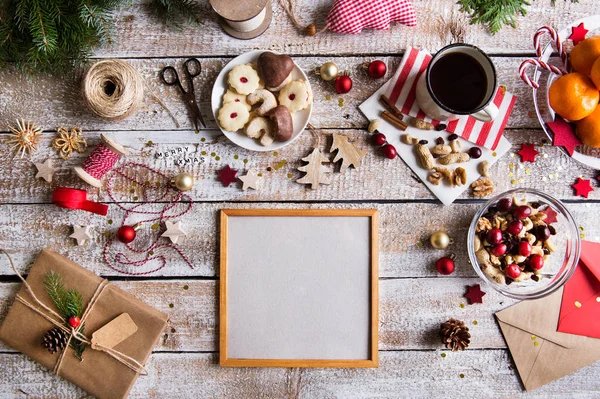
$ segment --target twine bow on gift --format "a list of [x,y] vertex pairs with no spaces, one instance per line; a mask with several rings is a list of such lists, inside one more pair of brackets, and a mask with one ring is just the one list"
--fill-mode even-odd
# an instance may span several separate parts
[[[138,374],[143,375],[147,375],[144,365],[131,357],[124,354],[118,351],[95,342],[94,343],[79,331],[83,328],[85,321],[96,303],[106,287],[110,284],[107,280],[103,279],[90,299],[87,306],[81,318],[81,322],[79,326],[74,328],[65,323],[62,316],[47,306],[41,301],[37,297],[28,283],[16,269],[10,256],[4,249],[0,250],[8,259],[12,269],[22,282],[24,287],[35,303],[35,305],[31,303],[19,294],[16,296],[16,300],[34,311],[68,335],[68,339],[65,346],[55,364],[53,371],[57,376],[72,339],[74,338],[88,345],[93,349],[105,352],[110,356]],[[39,309],[36,305],[40,306],[46,313]]]

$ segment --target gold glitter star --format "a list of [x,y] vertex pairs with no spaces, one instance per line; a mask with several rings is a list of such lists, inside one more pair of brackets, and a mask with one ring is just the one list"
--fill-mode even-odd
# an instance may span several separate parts
[[28,155],[37,150],[37,146],[39,141],[39,137],[42,131],[35,123],[29,121],[17,120],[17,129],[11,126],[10,129],[12,136],[6,143],[13,144],[10,148],[17,149],[17,153],[21,153],[21,157],[27,153]]
[[71,157],[73,150],[82,153],[87,149],[87,142],[81,137],[82,129],[79,127],[72,128],[69,132],[65,127],[59,127],[57,131],[57,137],[52,142],[52,147],[59,151],[59,155],[65,160],[67,160]]

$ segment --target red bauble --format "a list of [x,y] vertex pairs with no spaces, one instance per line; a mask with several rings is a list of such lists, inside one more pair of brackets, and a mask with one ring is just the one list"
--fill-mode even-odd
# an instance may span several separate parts
[[382,145],[386,144],[387,140],[385,135],[381,133],[375,133],[374,135],[373,133],[372,139],[373,143],[378,146],[382,146]]
[[384,155],[389,159],[393,159],[396,158],[397,154],[397,150],[396,149],[393,145],[389,144],[386,144],[383,148]]
[[352,81],[350,77],[346,75],[339,75],[335,80],[335,89],[338,94],[344,94],[349,92],[352,88]]
[[135,239],[136,235],[136,230],[135,226],[127,226],[127,225],[119,228],[117,232],[117,239],[123,243],[127,244],[131,242]]
[[517,264],[511,264],[504,269],[505,274],[511,279],[515,279],[519,277],[521,273],[521,271]]
[[502,231],[498,228],[494,228],[489,231],[488,232],[486,236],[486,241],[491,244],[494,245],[501,243],[503,238]]
[[73,328],[77,328],[81,323],[81,321],[79,317],[77,316],[73,316],[68,319],[68,321],[69,325]]
[[368,71],[369,75],[374,78],[382,78],[386,73],[387,69],[386,65],[383,61],[379,60],[375,60],[377,61],[373,61],[369,64]]
[[529,263],[530,267],[535,270],[539,270],[543,268],[544,264],[544,260],[542,256],[537,254],[530,256]]
[[448,257],[441,257],[436,263],[436,268],[439,273],[444,275],[448,275],[453,273],[455,269],[455,265],[454,260]]
[[528,257],[530,254],[531,256],[532,248],[531,244],[527,241],[522,241],[519,243],[518,250],[520,255],[526,257]]

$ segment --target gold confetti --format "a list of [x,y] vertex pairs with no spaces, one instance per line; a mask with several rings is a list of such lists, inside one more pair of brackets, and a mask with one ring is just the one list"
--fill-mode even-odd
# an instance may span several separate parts
[[201,151],[201,155],[205,155],[203,156],[207,155],[207,152],[206,151]]
[[478,321],[476,319],[474,322],[473,320],[473,325],[478,325]]
[[465,306],[465,305],[461,303],[459,306],[460,308],[464,308]]
[[170,308],[174,308],[174,304],[172,303],[170,303],[169,306]]
[[585,238],[585,234],[581,233],[583,234],[580,234],[580,238],[584,239]]
[[150,139],[147,143],[147,146],[152,146],[153,144],[153,143]]
[[239,157],[237,154],[232,157],[237,160]]
[[459,376],[460,378],[464,378],[465,376],[465,375],[461,373]]
[[534,343],[534,347],[535,345],[536,347],[540,345],[539,341],[535,341]]
[[330,95],[326,95],[325,99],[326,97],[326,100],[330,101],[328,100],[331,100],[331,96]]
[[273,151],[273,156],[278,156],[278,152],[276,150],[274,153]]
[[149,255],[154,255],[154,251],[149,251]]
[[419,241],[415,244],[419,247],[423,247],[424,243],[423,245],[423,242]]
[[445,358],[447,356],[446,353],[442,353],[441,356],[443,358]]
[[139,200],[138,199],[138,196],[134,196],[133,199],[135,201]]
[[510,163],[512,164],[509,164],[509,169],[513,170],[514,168],[514,164]]
[[133,181],[135,182],[132,182],[132,186],[137,186],[137,182]]
[[579,301],[575,301],[574,305],[578,308],[581,308],[582,306],[582,305]]
[[508,175],[508,177],[513,177],[514,175],[511,171]]
[[537,336],[536,335],[532,335],[531,338],[532,340],[536,340],[537,338]]
[[113,222],[112,218],[111,220],[110,218],[107,222],[108,224],[112,224]]
[[134,194],[133,193],[136,191],[134,189],[130,189],[130,193]]
[[201,142],[205,142],[206,140],[206,138],[202,137],[201,140]]
[[493,157],[496,157],[497,155],[498,154],[494,151],[492,154]]
[[215,157],[216,155],[216,153],[215,152],[211,152],[210,156],[211,154],[211,157]]
[[579,229],[580,231],[584,231],[584,227],[582,226],[580,226]]
[[151,229],[155,230],[159,228],[159,224],[157,223],[156,223],[152,225],[151,228]]
[[523,179],[521,178],[519,178],[518,181],[518,183],[523,183]]
[[285,160],[280,161],[278,164],[277,164],[272,167],[276,170],[278,170],[287,164],[287,161]]
[[528,176],[529,175],[531,174],[531,170],[530,169],[526,169],[525,172]]
[[184,285],[183,288],[184,290],[188,290],[189,288],[189,286],[188,285]]
[[161,183],[160,182],[156,182],[156,185],[155,183],[156,187],[160,187]]
[[243,162],[244,164],[248,163],[248,159],[243,159]]
[[262,173],[258,173],[257,176],[262,177]]
[[288,173],[287,176],[290,180],[293,176],[292,173]]
[[555,173],[554,176],[557,180],[559,176],[559,174],[557,173]]
[[511,158],[515,158],[516,154],[515,153],[511,153],[510,156]]
[[110,232],[106,231],[108,232],[104,232],[103,234],[105,237],[109,237],[110,236]]
[[215,159],[215,160],[219,161],[220,160],[220,156],[216,156]]

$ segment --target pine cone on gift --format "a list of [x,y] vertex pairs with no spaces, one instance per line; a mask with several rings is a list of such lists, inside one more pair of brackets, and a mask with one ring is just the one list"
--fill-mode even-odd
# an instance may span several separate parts
[[59,327],[51,329],[44,335],[42,345],[47,348],[49,352],[53,354],[60,350],[64,349],[66,345],[67,341],[67,335]]
[[447,349],[450,349],[454,352],[458,350],[464,350],[469,346],[471,336],[469,332],[469,328],[461,321],[452,318],[441,324],[440,331],[440,336],[442,341]]

